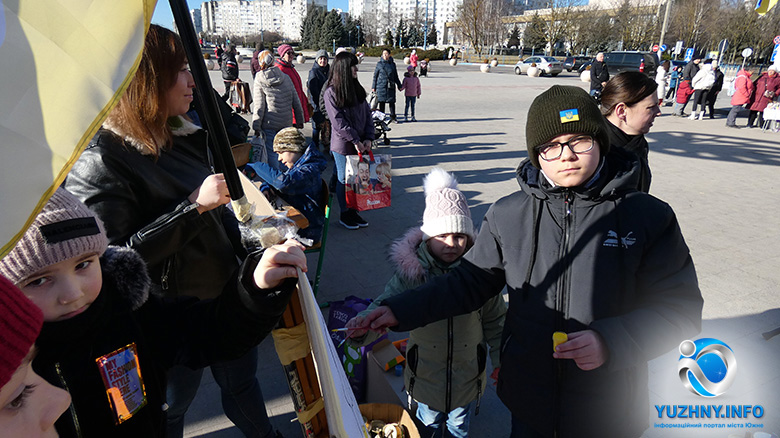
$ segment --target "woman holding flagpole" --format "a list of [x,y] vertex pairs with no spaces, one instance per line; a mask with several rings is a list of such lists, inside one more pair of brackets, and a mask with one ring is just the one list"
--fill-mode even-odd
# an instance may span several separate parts
[[[147,263],[152,280],[164,296],[192,295],[202,299],[215,297],[236,284],[231,280],[246,252],[241,243],[236,219],[224,206],[230,199],[223,174],[214,173],[207,142],[207,133],[186,116],[192,102],[195,86],[181,41],[175,33],[153,24],[146,37],[144,51],[136,74],[128,88],[68,175],[65,186],[95,212],[103,222],[111,245],[128,245],[138,251]],[[226,414],[247,437],[271,437],[274,432],[267,416],[259,384],[256,378],[257,352],[255,348],[242,358],[211,366],[212,373],[222,391],[222,404]],[[202,371],[179,367],[168,373],[168,437],[183,437],[183,418],[199,387]]]

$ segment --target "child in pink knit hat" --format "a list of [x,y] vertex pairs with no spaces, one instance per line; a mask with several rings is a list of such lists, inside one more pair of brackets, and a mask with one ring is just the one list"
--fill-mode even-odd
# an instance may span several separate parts
[[[427,427],[423,436],[441,436],[445,427],[453,437],[468,437],[470,413],[473,404],[477,413],[487,379],[487,357],[490,356],[494,371],[492,377],[497,376],[499,366],[499,347],[506,309],[503,298],[498,294],[477,311],[436,322],[411,331],[407,348],[407,365],[404,373],[405,385],[409,398],[417,403],[417,418]],[[442,275],[459,265],[463,256],[473,243],[475,234],[472,220],[465,196],[458,190],[455,178],[441,168],[435,168],[423,179],[426,203],[422,226],[413,228],[392,244],[390,258],[397,271],[387,284],[384,292],[363,312],[345,324],[349,328],[364,327],[363,317],[369,313],[385,299],[422,284],[432,277]],[[355,328],[350,334],[350,343],[354,346],[368,345],[379,337],[377,333]]]
[[45,381],[33,371],[31,363],[36,352],[34,344],[43,324],[43,316],[40,310],[22,294],[20,290],[4,277],[0,276],[0,430],[3,436],[32,438],[42,436],[56,436],[53,425],[57,419],[68,407],[71,399],[66,391],[55,387]]

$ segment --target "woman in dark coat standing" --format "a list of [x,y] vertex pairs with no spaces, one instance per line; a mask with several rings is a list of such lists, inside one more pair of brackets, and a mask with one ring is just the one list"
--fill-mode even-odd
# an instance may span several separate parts
[[372,91],[376,92],[379,105],[379,111],[385,112],[385,104],[389,103],[390,117],[392,122],[396,122],[396,113],[395,108],[396,96],[396,89],[400,89],[401,85],[393,58],[392,58],[388,49],[384,49],[381,58],[376,66],[373,78],[372,87]]
[[315,60],[315,64],[309,73],[307,84],[307,91],[309,102],[314,111],[311,116],[312,124],[312,137],[313,143],[318,147],[320,143],[320,137],[322,130],[322,126],[326,118],[326,111],[320,100],[324,86],[328,79],[330,66],[328,63],[329,58],[326,50],[320,50],[316,53]]
[[651,181],[651,173],[648,160],[649,146],[644,136],[649,132],[655,118],[661,114],[657,92],[658,84],[646,75],[639,72],[622,72],[608,81],[602,92],[601,99],[601,111],[606,118],[611,147],[624,149],[636,155],[640,163],[640,169],[637,189],[648,194]]
[[[186,115],[193,100],[194,81],[187,67],[187,60],[180,38],[171,31],[153,24],[146,37],[145,47],[137,72],[125,93],[73,167],[65,182],[65,188],[87,205],[103,221],[110,244],[135,248],[147,264],[152,281],[164,297],[193,296],[203,299],[214,298],[236,286],[230,279],[238,272],[240,259],[246,257],[235,217],[224,207],[230,200],[223,174],[214,174],[207,145],[207,131],[194,124]],[[264,438],[275,437],[256,375],[258,355],[256,346],[241,358],[212,365],[210,370],[221,390],[223,410],[245,436]],[[198,389],[203,371],[177,365],[168,372],[166,437],[183,437],[184,416]]]

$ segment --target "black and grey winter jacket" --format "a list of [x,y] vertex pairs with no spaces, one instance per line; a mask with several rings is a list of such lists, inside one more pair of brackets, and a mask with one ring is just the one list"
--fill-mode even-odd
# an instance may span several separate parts
[[[51,384],[66,389],[72,397],[72,405],[55,424],[60,437],[111,438],[163,437],[165,433],[166,371],[175,364],[199,369],[215,362],[238,358],[260,342],[274,327],[289,301],[295,281],[287,280],[278,291],[260,290],[254,284],[252,275],[260,254],[251,255],[231,280],[238,285],[213,300],[199,300],[189,297],[165,299],[156,294],[145,269],[144,262],[134,250],[120,247],[110,247],[101,259],[103,286],[97,298],[85,312],[67,320],[45,323],[37,341],[38,353],[33,362],[34,370]],[[133,413],[119,420],[119,414],[124,411]]]
[[73,167],[65,182],[65,188],[79,198],[103,221],[109,241],[112,245],[125,245],[137,250],[148,264],[152,282],[158,285],[166,296],[186,295],[201,298],[214,298],[221,292],[240,264],[236,256],[245,257],[235,216],[224,206],[199,214],[195,205],[188,201],[188,196],[213,172],[208,147],[208,133],[184,119],[176,118],[182,125],[173,129],[174,137],[173,147],[162,151],[158,159],[148,154],[137,140],[121,137],[106,126],[99,130]]
[[[416,289],[386,300],[400,323],[394,330],[409,330],[450,316],[474,311],[507,286],[510,299],[503,335],[498,393],[515,417],[546,437],[638,437],[648,425],[647,361],[671,349],[700,330],[702,301],[692,260],[672,209],[664,202],[636,190],[639,162],[617,149],[607,157],[590,188],[551,188],[541,173],[526,160],[519,167],[517,177],[522,190],[497,201],[487,212],[477,240],[458,268]],[[609,355],[606,363],[593,371],[581,371],[572,360],[557,360],[552,357],[552,335],[554,331],[574,332],[589,329],[596,331],[604,339]]]

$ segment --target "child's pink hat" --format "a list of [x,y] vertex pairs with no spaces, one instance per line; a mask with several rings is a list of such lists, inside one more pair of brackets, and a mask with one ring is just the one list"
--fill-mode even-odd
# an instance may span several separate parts
[[62,188],[58,188],[11,252],[0,261],[0,273],[14,283],[18,284],[31,275],[47,267],[71,258],[86,254],[94,253],[101,257],[109,244],[102,223],[90,209],[72,194]]

